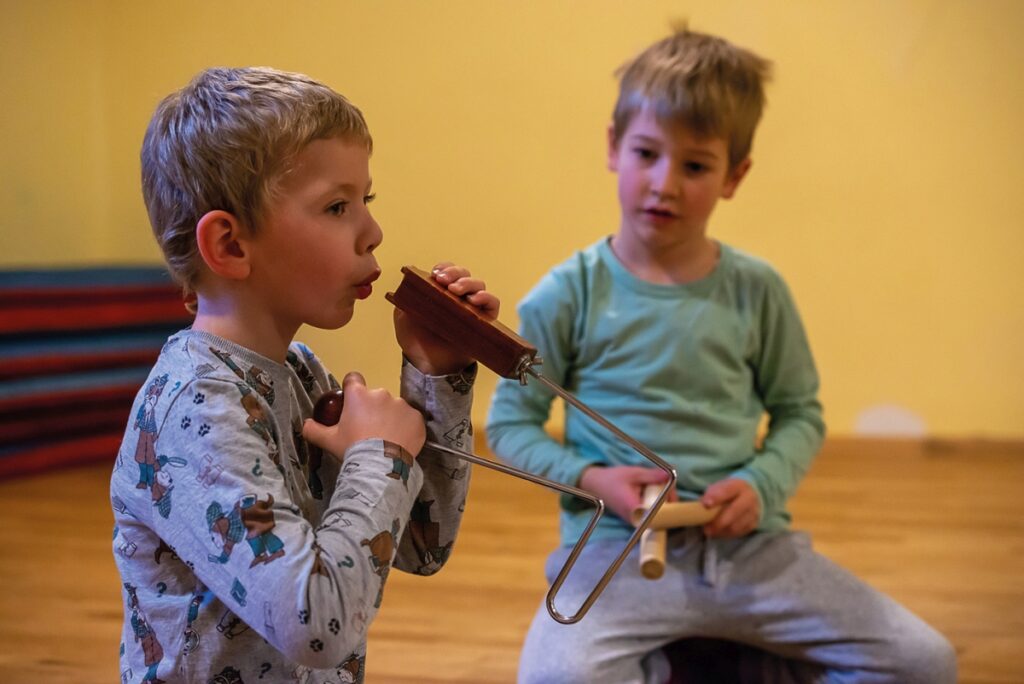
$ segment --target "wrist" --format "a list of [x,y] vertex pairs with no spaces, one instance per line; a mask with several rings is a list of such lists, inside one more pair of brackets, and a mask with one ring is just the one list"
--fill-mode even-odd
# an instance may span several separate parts
[[581,470],[577,482],[577,486],[582,489],[593,492],[592,480],[596,473],[596,469],[603,469],[605,466],[599,463],[590,463]]
[[413,366],[422,374],[432,376],[444,376],[462,373],[472,364],[472,360],[464,362],[458,361],[443,363],[437,363],[425,358],[414,358],[407,355],[406,357]]

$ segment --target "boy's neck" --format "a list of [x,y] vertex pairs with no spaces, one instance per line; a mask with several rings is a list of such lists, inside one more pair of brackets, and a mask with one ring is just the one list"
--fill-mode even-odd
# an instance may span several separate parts
[[611,248],[616,257],[631,274],[642,280],[657,284],[683,284],[695,282],[707,277],[715,270],[720,258],[720,244],[703,234],[685,242],[678,242],[667,248],[649,249],[647,245],[628,241],[620,233],[613,236],[610,243]]
[[198,310],[191,329],[211,333],[248,349],[274,361],[284,364],[288,347],[294,338],[298,328],[283,329],[278,322],[267,316],[267,312],[257,307],[252,311],[247,311],[247,307],[238,302],[217,301],[200,295],[198,299]]

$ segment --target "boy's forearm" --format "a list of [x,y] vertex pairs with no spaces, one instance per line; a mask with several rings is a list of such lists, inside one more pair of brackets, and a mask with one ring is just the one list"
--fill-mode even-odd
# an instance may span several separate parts
[[[424,478],[417,500],[413,505],[407,530],[401,539],[395,564],[401,570],[421,574],[433,574],[448,560],[460,526],[470,479],[469,463],[426,446],[416,460],[422,470]],[[471,421],[472,389],[476,373],[475,364],[461,372],[442,376],[426,375],[407,362],[403,366],[401,396],[424,415],[428,441],[466,451],[472,451],[472,426]]]
[[762,521],[776,512],[784,509],[789,498],[793,496],[821,446],[825,428],[820,416],[820,409],[808,409],[783,417],[775,417],[761,450],[755,454],[748,465],[735,474],[753,485],[762,501]]
[[488,424],[487,435],[489,446],[492,452],[503,460],[522,470],[571,486],[578,486],[583,471],[594,463],[583,458],[574,450],[563,445],[551,437],[541,424],[528,420],[510,420],[493,420]]
[[[310,607],[305,630],[291,634],[274,634],[269,637],[276,648],[295,660],[316,668],[331,667],[346,657],[366,639],[366,634],[379,609],[392,561],[392,554],[405,527],[417,492],[421,486],[422,474],[417,467],[406,468],[408,457],[397,446],[378,440],[367,440],[354,445],[345,453],[345,465],[339,474],[334,494],[318,528],[306,576],[291,588],[303,594],[301,602]],[[297,605],[296,597],[283,590],[284,586],[268,582],[283,605]],[[347,626],[341,631],[328,619],[333,614],[313,607],[340,604],[339,623]],[[330,655],[307,653],[310,638],[320,638]],[[307,662],[313,656],[318,662]]]
[[763,343],[757,381],[759,391],[770,418],[768,431],[761,450],[741,472],[755,487],[761,499],[763,520],[785,509],[787,500],[793,495],[821,446],[825,431],[821,405],[818,399],[819,381],[806,333],[792,297],[781,278],[776,276],[766,300],[765,326],[762,332]]

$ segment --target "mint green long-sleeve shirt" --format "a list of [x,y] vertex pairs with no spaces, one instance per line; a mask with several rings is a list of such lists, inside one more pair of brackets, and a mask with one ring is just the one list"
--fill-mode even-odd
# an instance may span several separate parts
[[[520,304],[521,335],[537,346],[544,361],[541,372],[677,468],[680,499],[697,499],[708,485],[730,476],[747,480],[759,494],[762,510],[759,530],[785,529],[791,520],[785,506],[820,447],[825,431],[818,395],[818,377],[803,325],[785,282],[770,265],[722,243],[720,263],[707,278],[681,286],[653,284],[636,278],[618,261],[605,239],[578,253],[549,272]],[[502,380],[493,397],[486,433],[492,450],[501,458],[521,468],[573,486],[588,465],[654,465],[575,408],[566,406],[564,442],[557,442],[544,430],[554,395],[539,383]],[[563,499],[562,543],[575,543],[592,514]],[[632,526],[613,515],[605,515],[593,538],[627,537]],[[759,449],[756,445],[758,426],[764,413],[769,417],[769,429]]]

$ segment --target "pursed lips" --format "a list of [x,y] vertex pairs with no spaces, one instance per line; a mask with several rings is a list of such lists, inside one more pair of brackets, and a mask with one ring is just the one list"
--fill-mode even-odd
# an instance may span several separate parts
[[381,271],[378,269],[363,281],[356,285],[356,294],[358,299],[367,299],[372,293],[372,283],[380,277]]

